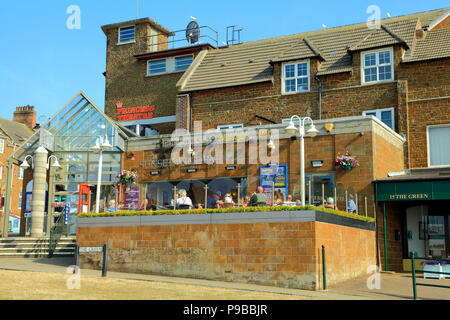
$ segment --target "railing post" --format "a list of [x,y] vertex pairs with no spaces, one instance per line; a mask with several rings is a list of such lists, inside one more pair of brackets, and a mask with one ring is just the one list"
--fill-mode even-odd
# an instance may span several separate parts
[[102,273],[102,277],[106,277],[107,273],[107,269],[108,249],[108,247],[106,243],[103,247],[103,260]]
[[412,258],[411,261],[412,265],[412,269],[413,287],[413,299],[416,300],[417,300],[417,296],[416,281],[415,261],[415,252],[412,252],[411,254]]
[[[79,267],[79,249],[80,247],[77,243],[75,246],[75,266],[78,267]],[[76,267],[74,270],[74,273],[76,273]]]
[[325,290],[327,289],[326,276],[326,268],[325,251],[325,247],[326,246],[322,245],[322,254],[323,270],[323,290]]

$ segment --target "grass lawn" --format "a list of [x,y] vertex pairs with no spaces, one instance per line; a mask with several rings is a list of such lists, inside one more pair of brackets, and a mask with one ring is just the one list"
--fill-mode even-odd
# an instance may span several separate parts
[[73,276],[68,274],[45,273],[33,272],[0,270],[0,300],[312,300],[308,297],[261,292],[179,284],[129,280],[113,278],[107,278],[81,275],[80,288],[71,290],[67,288],[67,281]]

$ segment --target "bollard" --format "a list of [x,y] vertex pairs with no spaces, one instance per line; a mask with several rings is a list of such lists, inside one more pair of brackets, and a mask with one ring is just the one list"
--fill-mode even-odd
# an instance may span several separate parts
[[[80,246],[77,244],[75,247],[75,266],[78,267],[79,267],[79,252]],[[74,273],[76,273],[76,270],[74,270]]]
[[412,265],[412,269],[413,287],[413,299],[416,300],[417,300],[417,296],[416,281],[415,261],[415,252],[412,252],[411,254],[412,258],[411,261]]
[[325,251],[325,247],[326,246],[322,245],[322,252],[323,268],[323,290],[327,290],[326,277],[326,268]]
[[107,265],[108,251],[108,247],[106,243],[103,247],[103,260],[102,273],[102,277],[106,277],[107,275]]

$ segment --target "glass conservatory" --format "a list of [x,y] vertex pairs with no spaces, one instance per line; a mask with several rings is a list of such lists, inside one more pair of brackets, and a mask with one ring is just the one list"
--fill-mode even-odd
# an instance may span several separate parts
[[[69,234],[75,234],[76,228],[76,218],[79,213],[93,212],[96,208],[101,210],[117,197],[117,177],[121,169],[121,154],[124,150],[127,136],[121,128],[98,108],[83,92],[79,92],[72,100],[43,125],[19,148],[8,158],[8,169],[7,178],[11,179],[12,166],[19,166],[26,170],[25,179],[25,185],[36,179],[36,172],[39,161],[39,150],[47,151],[45,181],[48,187],[45,193],[45,200],[43,220],[47,220],[43,224],[43,234],[48,234],[56,216],[67,212],[66,217]],[[32,216],[31,212],[36,209],[33,195],[36,191],[37,186],[33,186],[32,192],[27,192],[24,209],[27,229],[24,234],[30,234],[30,220]],[[7,192],[6,202],[9,196]]]

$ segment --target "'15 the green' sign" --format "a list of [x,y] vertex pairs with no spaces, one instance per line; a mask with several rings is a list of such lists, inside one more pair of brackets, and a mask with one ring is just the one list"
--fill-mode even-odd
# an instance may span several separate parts
[[377,197],[378,201],[415,201],[438,200],[450,200],[450,180],[437,180],[435,181],[419,181],[395,182],[379,183],[377,189]]

